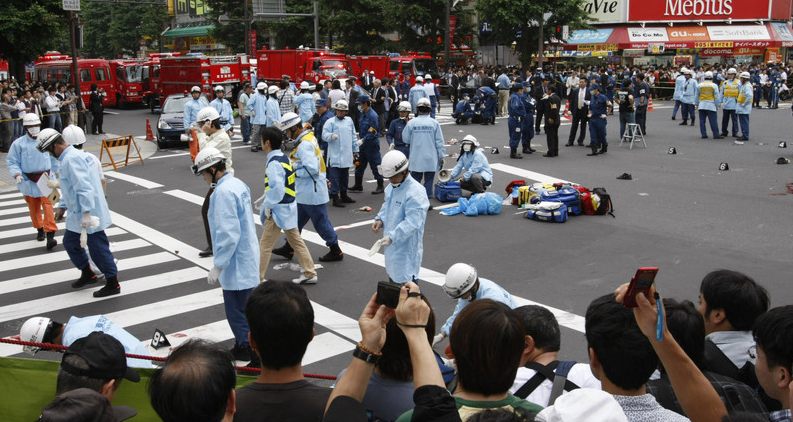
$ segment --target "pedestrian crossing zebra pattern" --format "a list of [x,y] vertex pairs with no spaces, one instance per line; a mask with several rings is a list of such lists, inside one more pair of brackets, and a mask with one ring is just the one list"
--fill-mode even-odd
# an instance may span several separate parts
[[[79,271],[75,269],[61,245],[50,251],[45,250],[44,242],[35,241],[36,230],[32,228],[27,209],[18,193],[0,194],[0,337],[16,337],[23,322],[32,316],[46,316],[65,323],[70,317],[103,314],[141,340],[153,356],[165,357],[170,348],[153,349],[149,343],[155,329],[164,331],[173,348],[189,338],[200,338],[232,345],[233,335],[225,318],[221,289],[206,284],[207,269],[212,266],[212,260],[198,258],[198,249],[112,211],[113,224],[106,232],[118,264],[122,291],[121,295],[100,299],[93,298],[92,293],[100,284],[78,290],[71,288],[70,283],[79,277]],[[305,366],[344,354],[344,360],[360,338],[357,321],[313,301],[316,335],[302,360]],[[0,343],[0,356],[30,357],[23,354],[21,346]],[[60,242],[65,228],[63,223],[59,223],[56,238]],[[58,359],[57,354],[39,353],[40,358]]]

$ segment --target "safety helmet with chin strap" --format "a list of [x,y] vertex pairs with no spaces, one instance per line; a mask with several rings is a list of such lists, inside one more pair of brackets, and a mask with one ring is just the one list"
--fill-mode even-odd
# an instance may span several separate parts
[[446,274],[444,283],[442,287],[445,293],[453,299],[457,299],[459,298],[472,289],[478,279],[477,270],[471,265],[463,263],[456,263],[450,267]]

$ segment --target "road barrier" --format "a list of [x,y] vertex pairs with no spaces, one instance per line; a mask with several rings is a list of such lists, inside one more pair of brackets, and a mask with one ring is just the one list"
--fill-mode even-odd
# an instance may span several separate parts
[[[116,162],[109,148],[113,148],[126,146],[126,152],[123,166],[127,166],[131,163],[140,162],[143,166],[145,164],[134,138],[132,135],[128,135],[119,137],[103,139],[100,149],[100,160],[103,168],[112,166],[116,172],[118,170]],[[106,150],[110,162],[103,162],[103,155]],[[134,146],[137,155],[130,155],[132,146]]]

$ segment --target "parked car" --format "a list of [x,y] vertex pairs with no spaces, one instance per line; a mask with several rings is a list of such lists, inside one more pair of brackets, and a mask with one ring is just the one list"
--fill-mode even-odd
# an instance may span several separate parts
[[[176,93],[168,96],[164,101],[157,124],[157,143],[160,148],[166,148],[172,145],[189,141],[185,135],[185,130],[183,121],[184,105],[193,98],[187,93]],[[209,103],[206,97],[202,95],[202,97],[207,104]]]

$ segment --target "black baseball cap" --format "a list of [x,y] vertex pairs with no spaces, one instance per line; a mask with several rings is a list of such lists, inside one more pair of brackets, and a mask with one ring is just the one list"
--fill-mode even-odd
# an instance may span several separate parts
[[[123,345],[116,338],[99,331],[91,333],[87,336],[79,339],[71,344],[64,354],[64,358],[61,363],[61,368],[70,374],[98,379],[116,379],[122,377],[133,382],[140,382],[140,375],[133,369],[128,367]],[[69,355],[76,355],[84,359],[88,365],[88,369],[77,368],[67,363],[65,358]]]

